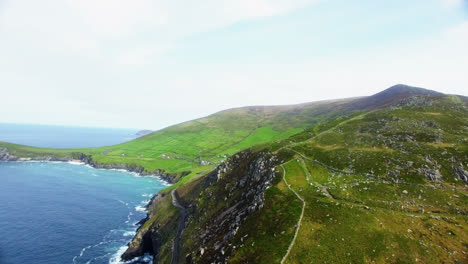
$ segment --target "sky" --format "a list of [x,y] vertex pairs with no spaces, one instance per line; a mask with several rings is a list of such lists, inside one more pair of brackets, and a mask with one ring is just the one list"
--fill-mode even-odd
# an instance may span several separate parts
[[224,109],[242,106],[292,104],[321,100],[371,95],[399,83],[431,89],[446,93],[468,95],[468,1],[464,0],[219,0],[13,0],[0,0],[0,122],[152,129],[156,129],[208,115]]

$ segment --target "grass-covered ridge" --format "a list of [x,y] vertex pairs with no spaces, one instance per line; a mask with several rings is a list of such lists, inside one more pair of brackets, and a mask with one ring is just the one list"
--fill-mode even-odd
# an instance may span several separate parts
[[[336,115],[332,114],[291,137],[259,144],[228,159],[227,164],[244,164],[224,171],[224,163],[214,171],[199,177],[194,181],[186,181],[175,187],[190,214],[182,238],[180,259],[185,257],[199,263],[209,263],[226,259],[229,263],[468,263],[468,104],[466,97],[443,95],[436,93],[411,94],[406,97],[398,90],[398,99],[391,101],[384,92],[385,106],[353,110]],[[237,228],[238,221],[233,215],[244,211],[242,204],[252,200],[243,200],[241,196],[251,194],[255,185],[245,186],[245,179],[259,179],[257,168],[276,171],[276,177],[266,183],[271,186],[265,190],[262,206],[248,215]],[[158,256],[159,260],[166,260],[174,253],[169,249],[172,238],[170,230],[159,229],[160,234],[166,234],[168,239]],[[248,161],[244,157],[267,157],[275,156],[277,161],[271,168],[253,158]],[[221,235],[217,227],[227,223],[233,224],[235,232],[228,228]],[[166,219],[157,216],[149,220],[155,224]],[[379,96],[374,96],[370,105],[378,103]]]
[[[305,202],[305,212],[292,249],[283,263],[468,263],[468,200],[467,181],[461,179],[458,172],[468,170],[468,107],[459,97],[447,96],[438,96],[412,99],[403,103],[379,110],[368,111],[332,121],[308,130],[289,139],[271,145],[273,150],[280,154],[284,152],[292,158],[283,159],[287,182]],[[284,216],[278,214],[267,219],[258,217],[248,220],[249,225],[243,228],[250,233],[247,245],[263,239],[263,235],[253,231]],[[259,260],[254,263],[267,263],[272,261],[261,261],[262,257],[257,255],[260,251],[251,252],[238,249],[231,260],[234,264],[239,259],[250,259],[255,256]],[[275,235],[276,250],[286,253],[283,241],[293,241],[290,237]],[[284,184],[280,182],[276,187],[285,191]],[[265,207],[264,214],[272,214]]]
[[304,130],[325,119],[330,118],[339,111],[349,100],[341,100],[286,106],[269,106],[247,107],[226,110],[206,117],[172,126],[125,143],[106,147],[74,149],[45,149],[0,142],[0,147],[6,147],[11,155],[27,158],[36,158],[51,157],[63,159],[77,159],[80,153],[85,154],[98,164],[111,165],[125,165],[142,167],[146,172],[163,171],[170,174],[177,175],[178,180],[184,176],[192,177],[197,176],[200,172],[212,170],[213,166],[235,153],[239,151],[253,146],[287,138]]

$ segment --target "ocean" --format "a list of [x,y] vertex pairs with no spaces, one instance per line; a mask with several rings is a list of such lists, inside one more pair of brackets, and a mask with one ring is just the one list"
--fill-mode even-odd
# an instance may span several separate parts
[[[143,177],[127,172],[112,170],[99,170],[80,164],[57,162],[0,162],[0,264],[18,264],[29,263],[42,264],[65,263],[119,263],[119,256],[126,248],[127,243],[131,240],[137,228],[136,223],[146,216],[144,207],[152,196],[168,185],[156,177]],[[91,143],[82,139],[71,138],[67,140],[62,138],[59,146],[76,147]],[[35,145],[45,144],[45,140],[39,139]],[[56,144],[51,141],[45,145],[50,146]],[[1,135],[4,134],[0,130],[0,140],[5,140]],[[33,143],[30,139],[36,137],[32,135],[28,140]]]
[[47,125],[19,124],[0,123],[0,141],[38,147],[51,148],[73,148],[96,147],[107,146],[121,143],[136,138],[137,129],[124,129],[84,127],[61,126]]

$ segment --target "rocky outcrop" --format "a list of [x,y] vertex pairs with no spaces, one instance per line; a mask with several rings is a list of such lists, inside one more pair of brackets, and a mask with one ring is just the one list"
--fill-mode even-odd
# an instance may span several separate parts
[[[216,181],[212,186],[199,195],[199,199],[211,201],[202,207],[198,204],[193,205],[192,208],[197,208],[198,212],[192,217],[192,225],[202,224],[195,236],[199,237],[196,246],[196,251],[194,250],[185,257],[191,259],[195,259],[200,263],[224,263],[229,257],[234,249],[230,243],[236,235],[238,230],[248,216],[258,210],[262,209],[264,204],[264,194],[266,189],[270,186],[273,179],[276,175],[274,168],[277,162],[277,158],[266,153],[252,153],[247,151],[238,154],[218,167],[216,171],[209,176]],[[215,203],[219,203],[220,201],[224,201],[224,205],[214,212],[210,212],[210,208],[215,208]],[[208,215],[212,215],[212,217],[205,217]]]
[[460,167],[453,166],[452,169],[455,175],[455,177],[463,181],[468,184],[468,171],[465,171],[463,167],[464,166],[458,166]]
[[442,180],[442,176],[439,171],[438,169],[432,169],[426,166],[423,168],[419,169],[419,172],[427,179],[431,181],[437,182],[441,182]]
[[433,104],[432,100],[431,100],[426,96],[411,96],[413,97],[406,98],[394,104],[393,106],[399,107],[412,106],[432,106]]
[[0,161],[64,161],[62,162],[71,161],[76,161],[76,159],[69,157],[71,158],[65,157],[58,157],[51,155],[43,155],[32,157],[21,157],[13,155],[9,152],[7,148],[1,147],[0,148]]
[[[168,224],[159,221],[166,221],[162,218],[151,218],[158,213],[150,209],[147,221],[151,222],[149,228],[146,223],[144,228],[140,229],[135,238],[129,245],[129,248],[122,257],[125,261],[149,252],[154,256],[154,263],[160,262],[169,263],[168,260],[175,259],[183,260],[188,263],[225,263],[236,249],[231,243],[236,236],[240,227],[250,215],[264,207],[264,191],[270,187],[273,180],[277,175],[274,169],[277,164],[277,158],[266,152],[254,152],[247,150],[235,155],[212,171],[196,181],[189,183],[178,189],[178,203],[185,209],[188,216],[180,244],[180,255],[174,258],[166,252],[160,252],[160,246],[172,246],[174,239],[177,235],[174,231],[179,221],[184,219],[180,213],[174,214],[169,221],[173,223],[171,231]],[[151,202],[150,206],[156,210],[164,210],[164,198],[158,195]],[[166,212],[159,211],[159,215],[164,215]]]
[[18,157],[10,155],[7,148],[1,147],[0,148],[0,161],[13,161],[18,160]]
[[160,221],[156,222],[152,221],[158,211],[164,211],[167,205],[168,200],[171,196],[161,191],[152,198],[147,206],[148,212],[146,218],[142,220],[135,236],[129,244],[127,250],[122,254],[121,258],[125,261],[134,260],[146,254],[150,254],[153,255],[154,263],[157,263],[157,257],[163,244],[170,242],[168,237],[176,227],[177,216],[170,213],[164,215],[171,220],[164,222]]

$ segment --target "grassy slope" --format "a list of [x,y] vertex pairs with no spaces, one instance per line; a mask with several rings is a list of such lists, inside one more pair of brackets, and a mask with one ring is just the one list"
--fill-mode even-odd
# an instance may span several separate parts
[[[464,183],[454,177],[451,166],[468,166],[468,110],[459,97],[446,96],[435,100],[432,106],[408,106],[367,112],[316,127],[273,146],[280,153],[286,152],[293,157],[285,160],[286,177],[291,186],[306,202],[305,213],[297,239],[285,263],[468,263],[468,220],[466,215],[468,211],[468,192]],[[282,211],[277,208],[267,206],[261,211],[256,213],[260,216],[250,218],[248,223],[239,230],[240,234],[250,234],[246,244],[251,250],[244,249],[237,251],[231,259],[231,263],[241,263],[246,260],[258,259],[255,263],[265,263],[280,262],[282,255],[270,252],[286,252],[285,242],[292,240],[288,235],[269,234],[274,248],[262,255],[264,251],[254,251],[255,245],[265,240],[265,232],[262,227],[274,225],[277,219],[285,218]],[[437,183],[428,181],[417,168],[439,169],[443,182]],[[280,181],[272,190],[282,190],[267,200],[274,201],[288,191]],[[292,215],[298,218],[297,210]]]
[[[331,111],[337,105],[272,108],[243,108],[225,111],[209,117],[189,122],[154,133],[128,143],[104,148],[76,150],[48,150],[12,145],[5,145],[13,152],[58,155],[65,156],[82,151],[92,155],[98,162],[111,163],[134,162],[145,166],[148,170],[163,168],[172,171],[192,169],[192,176],[204,170],[210,170],[211,166],[199,167],[199,158],[216,162],[225,154],[231,154],[243,148],[262,143],[278,153],[285,163],[287,182],[306,202],[305,214],[295,244],[285,263],[308,263],[312,262],[345,263],[466,263],[468,248],[468,192],[464,183],[454,177],[452,166],[468,166],[468,122],[467,99],[463,97],[437,95],[428,103],[376,110],[369,106],[362,111],[339,117],[340,112]],[[238,247],[231,259],[231,263],[275,263],[280,261],[290,242],[301,210],[300,203],[281,180],[277,179],[266,193],[265,207],[247,219],[233,242]],[[442,183],[430,182],[423,175],[423,168],[440,171]],[[165,199],[166,210],[156,210],[157,215],[150,220],[166,219],[170,223],[166,209],[175,214],[167,195]],[[162,247],[161,256],[170,257],[169,244]],[[197,183],[185,184],[189,178],[184,178],[179,184],[182,190]],[[309,128],[288,138],[292,134],[303,128]],[[170,159],[161,158],[161,154],[170,155]],[[106,156],[102,152],[112,150]],[[247,234],[247,239],[239,240]]]
[[320,121],[331,117],[330,111],[338,108],[349,100],[338,100],[331,102],[321,102],[292,106],[248,107],[226,110],[207,117],[187,122],[164,129],[128,142],[108,147],[76,149],[43,149],[0,142],[0,146],[7,147],[11,154],[23,157],[34,157],[46,155],[71,158],[80,153],[91,155],[94,161],[104,164],[129,164],[143,166],[146,171],[150,172],[160,169],[170,173],[192,172],[185,181],[201,172],[211,170],[213,165],[200,165],[201,161],[208,161],[214,164],[241,150],[254,145],[287,138]]

